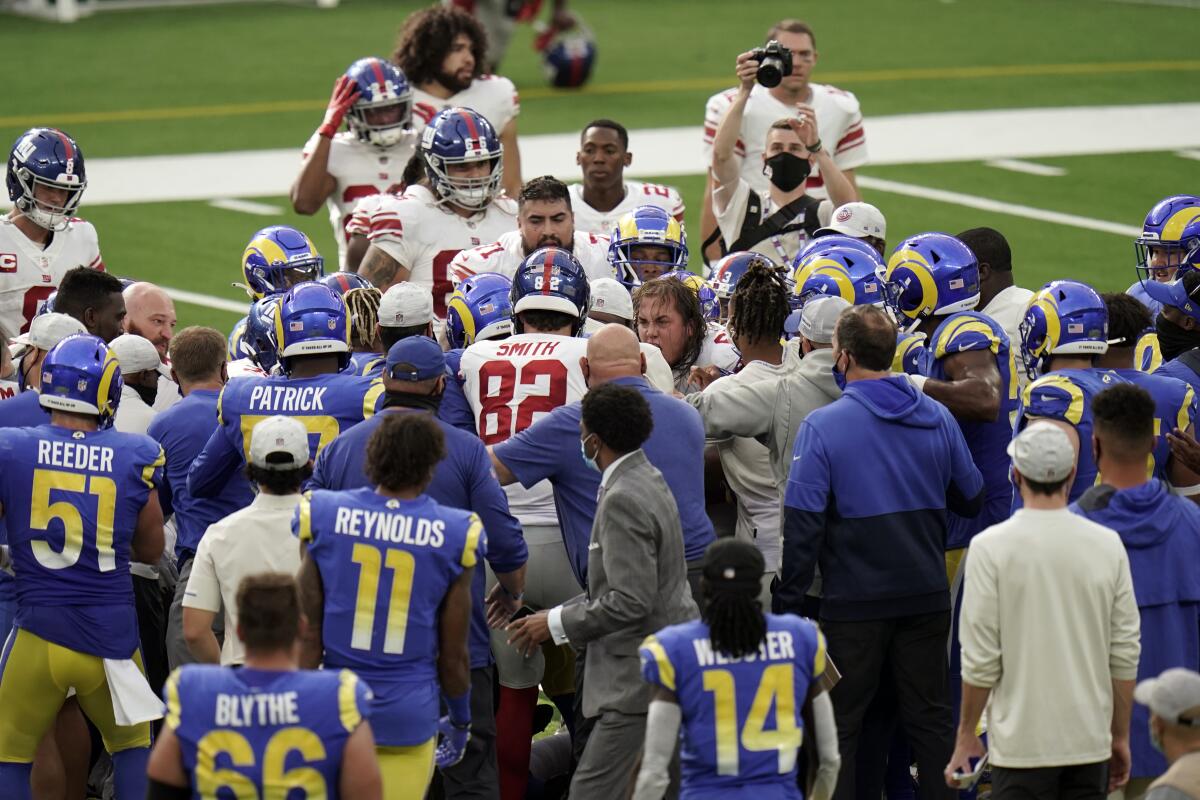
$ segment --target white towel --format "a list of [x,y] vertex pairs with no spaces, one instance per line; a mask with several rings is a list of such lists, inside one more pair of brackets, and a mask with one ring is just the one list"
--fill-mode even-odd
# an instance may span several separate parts
[[164,705],[160,698],[153,692],[146,679],[134,661],[130,659],[104,659],[103,663],[112,699],[115,722],[121,726],[129,726],[161,718],[163,714]]

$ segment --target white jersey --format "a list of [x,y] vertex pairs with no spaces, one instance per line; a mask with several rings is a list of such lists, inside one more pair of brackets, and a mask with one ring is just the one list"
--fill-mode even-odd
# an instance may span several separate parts
[[[383,150],[361,140],[353,132],[342,132],[335,135],[330,143],[327,171],[336,181],[335,189],[326,201],[335,239],[338,247],[338,265],[344,270],[349,237],[346,228],[357,201],[365,196],[401,191],[401,178],[406,165],[416,150],[418,134],[408,129],[397,144]],[[314,134],[304,147],[302,159],[307,160],[317,143],[320,134]]]
[[[831,153],[837,166],[843,170],[853,169],[869,163],[859,102],[854,94],[829,85],[810,83],[811,97],[809,102],[817,118],[818,134],[824,148]],[[763,174],[763,155],[769,127],[779,119],[799,116],[797,109],[781,102],[771,95],[768,89],[756,84],[751,91],[745,110],[739,138],[735,147],[735,156],[742,158],[741,175],[759,195],[765,195],[769,186],[768,178]],[[718,126],[737,94],[737,89],[730,89],[711,96],[706,105],[703,139],[705,162],[711,162],[713,140]],[[815,162],[808,180],[807,193],[820,199],[828,196]]]
[[[494,243],[462,251],[452,259],[449,270],[451,282],[456,286],[473,275],[481,273],[498,273],[512,280],[526,255],[520,230],[514,230],[500,236]],[[572,252],[581,264],[589,281],[602,277],[615,278],[616,274],[608,259],[609,237],[576,230],[573,235],[573,245]]]
[[[579,362],[586,354],[586,339],[543,333],[522,333],[503,340],[487,340],[474,343],[463,351],[460,361],[460,380],[476,421],[477,432],[485,445],[497,444],[526,429],[558,407],[581,399],[588,389]],[[524,525],[559,525],[549,481],[542,481],[528,490],[516,483],[506,487],[511,512]]]
[[462,217],[437,200],[430,190],[421,184],[408,188],[403,196],[387,194],[365,198],[356,205],[348,230],[353,234],[361,234],[411,272],[409,281],[430,289],[434,298],[434,313],[440,319],[445,319],[447,299],[453,288],[448,276],[449,263],[461,250],[496,241],[500,236],[516,227],[516,202],[506,198],[497,198],[482,211],[469,218]]
[[[719,186],[713,193],[713,211],[726,248],[730,250],[739,237],[749,209],[749,197],[752,186],[744,179],[740,178],[733,187]],[[764,254],[777,263],[789,265],[811,238],[803,228],[769,237],[752,245],[748,250]],[[768,191],[760,195],[760,217],[751,224],[759,224],[775,213],[776,209]],[[817,209],[817,218],[821,226],[827,226],[830,222],[834,209],[832,201],[823,198]],[[792,222],[803,222],[803,212]],[[718,211],[720,201],[726,205],[723,210]]]
[[624,198],[611,211],[601,212],[591,207],[583,200],[583,184],[570,184],[569,191],[577,230],[610,236],[621,216],[642,205],[652,205],[661,208],[681,223],[684,221],[685,206],[679,191],[674,187],[626,180]]
[[413,126],[419,133],[438,112],[446,108],[455,107],[470,108],[485,117],[492,125],[498,136],[520,112],[519,96],[513,82],[502,76],[482,75],[473,80],[470,87],[447,98],[441,98],[414,87],[413,92]]
[[[0,378],[0,401],[14,397],[19,393],[19,385],[16,380],[4,379]],[[4,346],[2,343],[0,346]]]
[[48,246],[44,248],[30,240],[8,216],[0,217],[0,332],[6,341],[26,331],[39,306],[58,286],[67,271],[80,266],[104,270],[96,231],[92,224],[73,217],[64,230],[54,232]]
[[[706,336],[702,344],[699,356],[692,366],[697,367],[715,366],[725,373],[733,373],[740,361],[740,357],[724,326],[714,322],[708,322]],[[696,387],[689,384],[691,367],[675,371],[675,390],[685,394],[691,393]]]

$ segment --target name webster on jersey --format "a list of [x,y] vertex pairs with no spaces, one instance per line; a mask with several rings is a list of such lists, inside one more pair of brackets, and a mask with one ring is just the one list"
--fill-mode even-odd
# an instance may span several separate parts
[[427,547],[441,547],[444,541],[444,521],[437,519],[414,518],[403,514],[374,511],[356,508],[339,507],[336,512],[333,532],[349,536]]
[[218,693],[215,699],[215,725],[221,727],[274,726],[300,724],[297,692],[290,691],[281,693],[256,693],[252,695],[230,694]]
[[113,451],[111,447],[78,443],[66,441],[56,441],[38,440],[38,463],[57,467],[94,472],[112,472]]
[[766,635],[766,641],[760,644],[757,652],[738,657],[727,656],[713,649],[709,638],[696,639],[692,641],[698,665],[702,667],[760,661],[778,661],[791,662],[796,660],[792,633],[787,631],[769,631]]

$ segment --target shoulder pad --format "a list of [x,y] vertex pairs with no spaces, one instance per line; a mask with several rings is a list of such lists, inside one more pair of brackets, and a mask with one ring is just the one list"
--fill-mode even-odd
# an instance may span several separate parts
[[958,352],[981,350],[988,350],[994,354],[999,352],[1001,341],[999,335],[985,320],[971,314],[960,314],[949,317],[935,332],[933,342],[934,358],[941,359]]
[[1025,416],[1044,417],[1061,420],[1077,426],[1083,418],[1087,408],[1087,398],[1083,389],[1069,376],[1058,373],[1050,373],[1027,385],[1021,397]]

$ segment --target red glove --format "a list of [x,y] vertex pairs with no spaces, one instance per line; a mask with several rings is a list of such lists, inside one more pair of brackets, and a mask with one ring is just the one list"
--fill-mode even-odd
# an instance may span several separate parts
[[362,94],[358,90],[355,82],[347,76],[343,75],[336,81],[323,122],[317,130],[318,134],[326,138],[333,138],[340,128],[346,114]]

